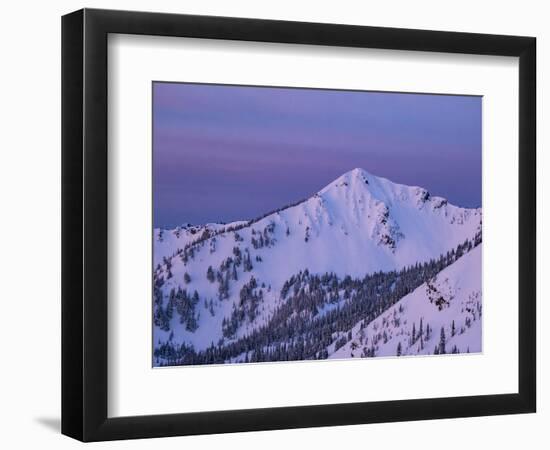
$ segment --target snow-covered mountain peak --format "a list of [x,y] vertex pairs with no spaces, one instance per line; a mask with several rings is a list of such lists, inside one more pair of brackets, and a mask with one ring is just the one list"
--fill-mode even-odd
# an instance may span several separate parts
[[396,202],[401,202],[408,201],[419,207],[430,199],[430,194],[426,189],[416,186],[409,186],[393,182],[385,178],[376,176],[361,168],[355,168],[345,173],[319,191],[318,195],[322,197],[327,196],[333,196],[344,197],[348,199],[372,198],[390,207]]
[[345,233],[353,233],[352,229],[357,229],[377,244],[392,252],[396,251],[400,241],[410,233],[416,234],[419,228],[437,229],[444,223],[449,225],[470,223],[476,232],[480,230],[481,210],[460,208],[449,204],[447,200],[441,197],[432,197],[428,191],[422,187],[399,184],[384,178],[376,176],[361,168],[356,168],[345,173],[322,189],[313,197],[300,205],[309,219],[311,229],[318,229],[327,223],[341,229]]
[[[370,219],[376,212],[382,222],[389,221],[393,217],[399,224],[400,218],[395,216],[407,210],[411,213],[415,210],[422,210],[422,214],[435,215],[443,218],[452,224],[463,224],[472,216],[476,216],[476,221],[481,221],[481,208],[474,209],[462,208],[449,204],[446,198],[431,195],[427,189],[417,186],[411,186],[393,182],[385,178],[376,176],[361,168],[356,168],[345,173],[319,191],[315,196],[323,206],[336,203],[346,208],[348,213],[353,212],[357,218],[359,212],[367,213],[364,219]],[[338,211],[342,213],[346,211]]]
[[[238,339],[271,320],[274,313],[285,301],[285,291],[293,279],[306,272],[321,277],[330,275],[343,280],[348,276],[360,279],[370,274],[397,271],[442,257],[466,242],[481,242],[481,209],[470,209],[453,206],[441,197],[432,197],[424,188],[399,184],[357,168],[344,174],[306,200],[283,207],[252,220],[224,224],[188,225],[171,230],[155,230],[154,239],[155,282],[157,303],[170,301],[180,316],[167,319],[173,313],[157,317],[156,337],[166,340],[174,330],[176,340],[183,340],[201,350],[222,339]],[[300,295],[297,284],[293,289],[293,295]]]
[[[361,168],[354,168],[339,177],[306,200],[280,209],[256,219],[228,224],[209,224],[201,226],[179,228],[174,230],[155,230],[155,264],[193,242],[203,242],[205,238],[216,236],[233,238],[232,231],[238,231],[235,242],[243,239],[254,242],[259,239],[254,233],[268,233],[275,253],[289,247],[285,252],[297,253],[296,260],[309,259],[312,251],[321,252],[319,260],[323,262],[340,252],[350,255],[357,255],[384,252],[375,258],[377,268],[399,267],[436,256],[481,231],[482,209],[461,208],[450,204],[445,198],[432,196],[425,188],[395,183],[385,178],[376,176]],[[371,265],[363,261],[362,267]]]
[[365,170],[360,168],[356,168],[343,174],[319,191],[319,195],[338,189],[349,190],[355,190],[364,191],[366,186],[369,184],[369,179],[372,175]]
[[357,167],[353,169],[346,172],[339,177],[330,184],[336,183],[340,181],[346,181],[348,182],[357,181],[368,184],[368,178],[372,176],[369,172],[362,168]]

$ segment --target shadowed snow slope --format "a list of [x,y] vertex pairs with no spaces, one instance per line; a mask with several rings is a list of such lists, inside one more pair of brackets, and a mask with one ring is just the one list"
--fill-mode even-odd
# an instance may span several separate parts
[[[368,324],[358,323],[350,330],[353,338],[336,351],[329,352],[329,358],[344,358],[366,356],[396,356],[399,345],[402,355],[431,354],[441,351],[441,328],[445,337],[445,353],[451,353],[454,348],[457,353],[482,352],[481,325],[482,308],[481,287],[481,245],[470,252],[442,271],[434,278],[403,298],[384,313]],[[427,326],[431,330],[428,335]]]

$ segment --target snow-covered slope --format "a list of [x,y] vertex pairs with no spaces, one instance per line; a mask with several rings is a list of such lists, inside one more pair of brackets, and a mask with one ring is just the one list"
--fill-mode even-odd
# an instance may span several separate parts
[[[334,344],[329,351],[329,358],[339,358],[385,356],[397,356],[399,346],[401,355],[431,354],[442,351],[441,332],[442,328],[445,342],[444,353],[482,352],[482,340],[481,336],[482,328],[481,267],[482,258],[481,245],[470,252],[442,271],[434,278],[403,298],[375,320],[367,324],[359,322],[348,332],[342,334],[348,342],[334,352]],[[347,338],[351,332],[351,341]]]
[[[258,220],[221,225],[212,224],[202,227],[184,227],[177,230],[154,231],[155,279],[166,299],[172,290],[185,289],[190,295],[197,291],[197,328],[191,331],[182,325],[177,315],[171,319],[169,331],[155,327],[155,340],[166,340],[171,333],[177,341],[193,344],[197,350],[223,339],[222,323],[239,304],[243,287],[253,277],[261,291],[262,298],[256,318],[241,325],[236,336],[243,336],[267,321],[281,301],[280,291],[285,281],[301,270],[308,269],[310,273],[334,273],[341,277],[361,277],[369,273],[394,270],[435,258],[480,232],[482,217],[481,209],[466,209],[451,205],[443,198],[430,196],[426,189],[397,184],[356,168],[340,177],[305,201],[269,214]],[[213,277],[207,278],[208,267],[212,267]]]
[[233,222],[235,223],[224,224],[210,223],[203,225],[184,224],[171,230],[156,228],[153,230],[154,250],[154,265],[161,263],[165,257],[172,257],[177,250],[183,248],[188,244],[200,238],[205,231],[209,233],[216,233],[228,227],[241,225],[247,222]]

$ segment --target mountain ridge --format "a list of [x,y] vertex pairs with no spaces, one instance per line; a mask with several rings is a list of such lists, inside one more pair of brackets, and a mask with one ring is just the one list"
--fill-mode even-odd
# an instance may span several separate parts
[[469,209],[452,205],[440,197],[432,197],[424,188],[398,184],[356,168],[342,175],[305,200],[254,220],[181,229],[161,232],[155,229],[154,241],[155,281],[162,298],[172,298],[177,291],[197,292],[195,306],[202,313],[184,328],[173,317],[167,330],[155,329],[156,339],[167,339],[169,333],[199,349],[224,339],[223,323],[231,318],[234,310],[242,305],[243,292],[262,291],[253,319],[241,321],[234,337],[243,336],[270,320],[275,310],[284,302],[280,292],[289,278],[303,270],[316,274],[333,273],[340,277],[360,277],[380,271],[393,271],[436,258],[481,233],[482,217],[481,208]]
[[[305,222],[310,221],[317,225],[323,220],[333,225],[335,215],[342,215],[342,207],[337,211],[330,211],[330,206],[334,209],[335,203],[344,204],[356,216],[346,224],[340,223],[340,228],[345,235],[347,225],[360,222],[360,213],[366,211],[366,206],[377,221],[369,223],[371,236],[378,235],[380,243],[393,247],[397,244],[394,240],[402,238],[399,224],[393,216],[391,209],[397,201],[403,202],[408,200],[419,209],[429,209],[433,212],[439,212],[451,222],[461,224],[473,216],[479,217],[478,232],[481,228],[481,208],[462,208],[451,204],[443,197],[433,196],[424,188],[395,183],[385,178],[375,176],[360,168],[355,168],[342,175],[310,197],[247,221],[235,221],[227,224],[213,223],[176,228],[172,230],[154,229],[155,257],[155,265],[165,256],[173,256],[174,247],[182,248],[200,239],[206,229],[208,237],[228,233],[251,227],[256,224],[265,224],[274,218],[303,205],[308,205],[303,212]],[[157,245],[167,238],[169,245]],[[341,196],[342,187],[347,187]],[[166,251],[166,248],[172,250],[172,254]],[[351,196],[351,208],[348,200]],[[357,189],[358,184],[363,189]]]

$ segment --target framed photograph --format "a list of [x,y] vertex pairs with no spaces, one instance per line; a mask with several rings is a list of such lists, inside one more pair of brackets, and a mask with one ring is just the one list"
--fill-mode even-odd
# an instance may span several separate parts
[[83,441],[92,441],[535,412],[536,398],[536,241],[536,76],[536,39],[525,37],[230,18],[84,9],[62,17],[62,174],[63,178],[62,433]]

